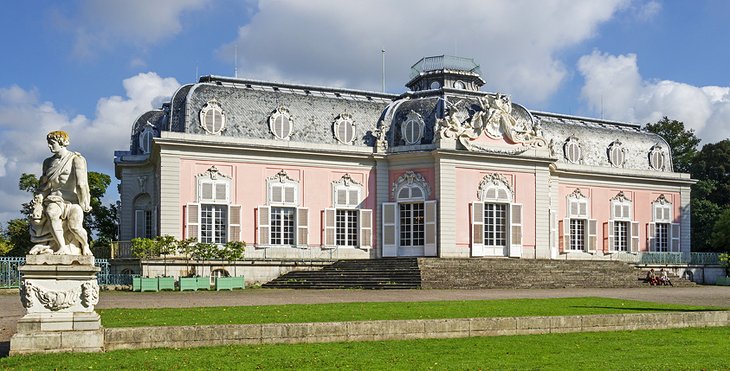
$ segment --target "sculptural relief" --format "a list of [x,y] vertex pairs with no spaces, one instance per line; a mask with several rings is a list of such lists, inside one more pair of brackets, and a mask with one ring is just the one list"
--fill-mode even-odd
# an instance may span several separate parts
[[35,244],[28,254],[51,254],[92,255],[88,242],[88,235],[82,224],[83,220],[83,214],[91,211],[89,187],[87,181],[87,171],[86,160],[79,153],[70,151],[66,148],[70,143],[68,134],[62,131],[53,131],[47,135],[48,147],[53,155],[47,158],[43,163],[43,173],[39,180],[38,192],[34,196],[31,202],[30,228],[31,240]]
[[[478,98],[478,109],[470,117],[457,107],[463,102],[461,101],[449,106],[446,114],[436,122],[436,141],[457,139],[463,147],[470,151],[477,151],[516,154],[521,153],[532,147],[541,147],[547,144],[544,138],[539,122],[533,123],[517,120],[513,114],[513,108],[510,98],[503,94],[482,96]],[[487,147],[473,142],[483,133],[491,139],[505,139],[521,147],[511,150],[501,150]],[[466,116],[463,120],[460,116]]]

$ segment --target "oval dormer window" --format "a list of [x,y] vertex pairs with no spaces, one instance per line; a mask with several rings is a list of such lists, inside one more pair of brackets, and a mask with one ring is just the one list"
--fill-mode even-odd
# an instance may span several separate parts
[[149,127],[147,127],[140,133],[139,138],[139,143],[140,149],[143,154],[149,154],[151,150],[153,134],[154,134],[153,129]]
[[432,81],[430,85],[430,89],[439,89],[441,86],[441,84],[437,81]]
[[408,113],[405,121],[401,125],[401,135],[406,145],[410,145],[419,144],[423,136],[424,126],[424,122],[420,115],[413,111]]
[[225,115],[220,105],[215,99],[206,103],[202,108],[200,112],[200,123],[202,128],[209,134],[219,134],[224,129],[225,123]]
[[667,162],[665,153],[660,145],[655,145],[650,149],[649,156],[649,164],[652,169],[657,170],[665,170]]
[[582,149],[578,140],[576,137],[570,136],[566,141],[564,145],[564,157],[568,162],[576,164],[580,162],[582,158]]
[[608,159],[612,166],[617,167],[622,167],[625,162],[625,158],[626,150],[620,141],[617,140],[610,144],[607,150],[608,154]]
[[355,139],[355,128],[354,121],[351,114],[343,113],[336,120],[333,127],[334,135],[336,139],[340,142],[344,144],[351,144]]
[[281,139],[289,139],[292,133],[293,125],[293,121],[290,114],[288,109],[284,106],[280,106],[273,112],[269,118],[269,127],[271,132],[276,138]]

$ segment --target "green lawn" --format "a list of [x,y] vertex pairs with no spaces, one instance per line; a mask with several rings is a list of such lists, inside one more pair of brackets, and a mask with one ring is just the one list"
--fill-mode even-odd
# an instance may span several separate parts
[[0,359],[0,369],[167,369],[298,369],[417,370],[442,369],[475,370],[479,369],[604,370],[685,370],[730,370],[730,327],[709,328],[534,335],[422,340],[281,345],[231,346],[185,349],[166,349],[119,351],[97,354],[55,354],[15,357]]
[[371,302],[295,305],[248,306],[234,307],[161,308],[151,309],[129,309],[119,308],[98,310],[101,316],[103,326],[111,327],[168,326],[187,325],[244,324],[310,322],[419,319],[431,319],[488,317],[579,315],[679,311],[718,310],[714,307],[688,306],[594,297],[581,297],[579,298],[491,300],[472,301],[394,302]]

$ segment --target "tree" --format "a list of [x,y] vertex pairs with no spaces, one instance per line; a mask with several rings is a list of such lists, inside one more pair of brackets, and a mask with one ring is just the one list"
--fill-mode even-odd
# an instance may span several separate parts
[[163,256],[163,260],[164,272],[163,277],[167,277],[167,271],[166,258],[168,254],[174,253],[177,247],[178,241],[172,236],[166,235],[164,236],[158,236],[155,238],[156,250],[158,254]]
[[[158,255],[156,250],[158,245],[155,240],[147,238],[135,238],[131,240],[131,247],[133,255],[141,260],[149,257]],[[142,264],[143,269],[145,264]]]
[[23,218],[19,218],[15,219],[12,219],[7,222],[7,226],[3,232],[3,239],[6,245],[10,249],[4,254],[7,256],[25,256],[33,246],[30,237],[29,224],[27,219]]
[[674,171],[681,173],[686,173],[690,172],[692,161],[697,154],[697,145],[700,144],[700,139],[695,136],[695,133],[693,129],[685,130],[683,121],[671,120],[666,116],[655,123],[650,123],[646,124],[646,130],[660,136],[666,140],[672,152],[672,158],[674,166]]
[[709,181],[713,182],[713,188],[705,197],[710,201],[722,207],[730,206],[730,140],[726,139],[719,142],[704,145],[695,158],[691,168],[692,177],[704,181]]
[[724,209],[719,215],[714,224],[711,235],[709,239],[709,243],[715,251],[723,251],[730,252],[730,207]]
[[[237,241],[229,241],[224,244],[223,248],[219,250],[219,257],[223,260],[227,261],[229,265],[232,262],[242,259],[244,255],[246,245],[245,242]],[[234,272],[233,276],[236,277],[236,265],[234,265]]]

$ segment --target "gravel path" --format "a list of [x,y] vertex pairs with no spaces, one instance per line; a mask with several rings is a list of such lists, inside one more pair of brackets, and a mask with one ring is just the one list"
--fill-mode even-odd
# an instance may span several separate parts
[[[696,287],[658,287],[611,289],[595,289],[575,288],[553,289],[491,290],[288,290],[252,289],[229,292],[172,292],[150,293],[124,292],[102,292],[97,308],[148,308],[171,307],[235,306],[348,302],[427,301],[450,300],[477,300],[523,298],[548,298],[593,296],[667,303],[730,307],[730,287],[714,286],[698,286]],[[15,331],[16,321],[25,314],[16,291],[0,294],[0,342],[7,342]]]

